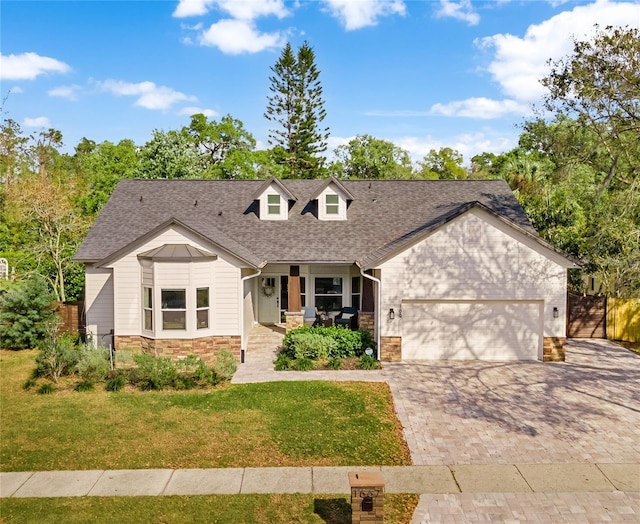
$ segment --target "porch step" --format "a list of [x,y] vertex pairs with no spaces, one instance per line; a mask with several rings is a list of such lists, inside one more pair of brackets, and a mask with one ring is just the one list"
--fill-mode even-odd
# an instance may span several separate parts
[[284,337],[285,331],[284,327],[277,325],[264,325],[258,324],[252,328],[247,341],[247,352],[250,353],[260,351],[272,352],[275,351],[277,347],[281,345]]

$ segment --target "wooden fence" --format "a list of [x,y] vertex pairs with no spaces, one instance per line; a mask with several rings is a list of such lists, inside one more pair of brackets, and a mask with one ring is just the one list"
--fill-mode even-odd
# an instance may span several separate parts
[[640,342],[640,298],[622,299],[609,298],[607,302],[607,338],[614,340],[619,340],[631,342]]
[[62,322],[60,329],[60,333],[68,333],[73,335],[77,335],[84,332],[85,327],[84,314],[84,304],[81,300],[77,302],[57,302],[55,305],[56,314],[61,318]]
[[605,338],[606,334],[606,312],[607,302],[605,297],[597,296],[584,296],[569,294],[568,299],[567,332],[567,336],[575,338]]

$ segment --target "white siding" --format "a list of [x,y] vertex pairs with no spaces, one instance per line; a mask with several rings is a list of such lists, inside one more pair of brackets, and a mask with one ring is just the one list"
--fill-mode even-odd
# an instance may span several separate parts
[[85,276],[85,298],[86,320],[87,328],[91,333],[95,341],[99,344],[102,336],[109,333],[111,329],[114,329],[113,286],[113,278],[111,269],[96,268],[90,265],[86,265]]
[[[346,220],[347,216],[347,204],[346,195],[341,191],[337,187],[333,182],[321,192],[317,199],[318,211],[318,216],[319,220],[328,221]],[[338,214],[326,214],[326,195],[338,195]]]
[[[500,300],[541,301],[545,304],[542,315],[544,336],[565,336],[566,269],[561,258],[549,253],[536,243],[482,210],[472,210],[440,228],[431,235],[381,265],[382,281],[381,311],[382,321],[381,336],[402,336],[402,319],[389,320],[387,313],[391,307],[398,313],[402,300]],[[559,318],[553,319],[553,307],[559,309]]]
[[195,330],[195,319],[190,318],[195,311],[195,292],[187,293],[188,321],[193,320],[193,327],[185,331],[156,332],[156,338],[177,338],[213,335],[240,335],[240,263],[226,252],[200,240],[200,238],[177,226],[172,226],[152,239],[138,246],[130,253],[113,262],[109,267],[113,268],[115,296],[115,327],[117,335],[139,335],[142,329],[141,312],[141,291],[143,274],[146,282],[149,277],[148,270],[142,268],[137,254],[168,244],[188,244],[218,255],[217,260],[213,261],[190,263],[153,263],[155,326],[160,329],[160,289],[188,287],[193,290],[197,287],[210,287],[210,328],[206,330]]

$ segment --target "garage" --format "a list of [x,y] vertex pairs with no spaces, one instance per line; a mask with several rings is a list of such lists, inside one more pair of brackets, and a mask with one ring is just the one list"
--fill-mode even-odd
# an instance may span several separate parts
[[542,301],[404,301],[402,307],[402,359],[503,360],[537,360],[541,354],[542,342]]

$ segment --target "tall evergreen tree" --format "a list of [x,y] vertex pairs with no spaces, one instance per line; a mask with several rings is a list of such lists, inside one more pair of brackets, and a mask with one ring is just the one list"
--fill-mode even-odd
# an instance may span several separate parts
[[319,78],[320,73],[315,64],[315,53],[306,41],[294,55],[291,45],[287,43],[279,59],[271,68],[273,75],[269,78],[271,85],[265,117],[277,126],[269,131],[269,142],[274,148],[280,163],[287,165],[289,177],[314,178],[323,166],[324,158],[320,156],[327,148],[328,128],[320,128],[326,114],[322,94],[322,88]]

